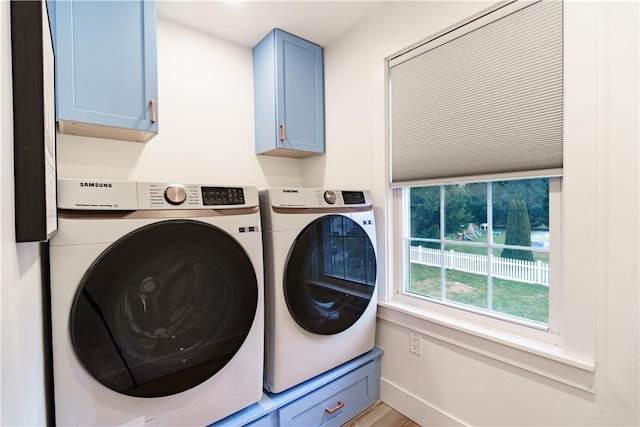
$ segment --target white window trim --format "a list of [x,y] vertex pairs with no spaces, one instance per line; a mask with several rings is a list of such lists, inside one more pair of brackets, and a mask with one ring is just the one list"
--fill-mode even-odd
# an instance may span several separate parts
[[[386,207],[387,246],[388,264],[386,278],[387,285],[379,296],[378,316],[381,322],[391,322],[436,339],[558,382],[595,394],[596,287],[597,275],[597,220],[598,216],[597,193],[597,64],[597,5],[580,2],[564,2],[564,170],[562,186],[562,240],[561,269],[564,295],[553,304],[562,306],[561,310],[550,306],[550,312],[562,313],[562,318],[549,320],[560,325],[560,341],[555,345],[507,331],[490,328],[449,313],[420,309],[401,300],[395,291],[397,268],[402,268],[402,261],[397,258],[395,233],[398,215],[393,189],[389,186]],[[387,161],[387,183],[390,174]]]

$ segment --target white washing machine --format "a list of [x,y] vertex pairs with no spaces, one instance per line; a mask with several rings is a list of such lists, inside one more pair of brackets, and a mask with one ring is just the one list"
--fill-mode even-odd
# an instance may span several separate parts
[[375,339],[377,266],[376,261],[375,226],[371,197],[369,191],[348,191],[302,188],[269,188],[260,192],[265,264],[266,326],[265,345],[265,388],[276,394],[331,369],[372,349]]
[[257,188],[81,180],[58,180],[58,231],[50,243],[52,330],[56,424],[60,426],[121,425],[180,426],[205,426],[258,401],[262,397],[264,321],[262,244]]

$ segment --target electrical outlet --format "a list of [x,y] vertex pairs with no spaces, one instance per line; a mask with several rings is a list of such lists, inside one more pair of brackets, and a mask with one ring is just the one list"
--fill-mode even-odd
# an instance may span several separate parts
[[410,337],[410,352],[416,354],[420,356],[422,352],[421,349],[421,338],[419,334],[415,332],[411,332]]

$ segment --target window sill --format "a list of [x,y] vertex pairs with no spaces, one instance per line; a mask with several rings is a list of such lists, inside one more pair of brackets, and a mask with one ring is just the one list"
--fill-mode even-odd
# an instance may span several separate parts
[[595,393],[594,385],[595,369],[595,361],[570,355],[561,347],[478,325],[474,323],[438,313],[434,313],[403,302],[395,301],[388,302],[378,301],[377,315],[379,319],[410,329],[436,339],[544,377],[590,393]]

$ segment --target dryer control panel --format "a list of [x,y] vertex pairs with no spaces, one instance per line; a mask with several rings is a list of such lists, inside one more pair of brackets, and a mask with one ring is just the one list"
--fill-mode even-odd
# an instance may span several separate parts
[[236,187],[196,185],[190,184],[160,183],[100,180],[58,179],[58,208],[64,209],[91,210],[160,210],[183,209],[218,209],[251,208],[258,206],[258,197],[257,188],[240,186]]
[[366,207],[372,205],[372,199],[369,191],[354,191],[327,189],[307,188],[293,188],[281,187],[279,188],[270,188],[267,190],[269,194],[269,199],[273,207],[286,208],[333,208],[356,207]]

